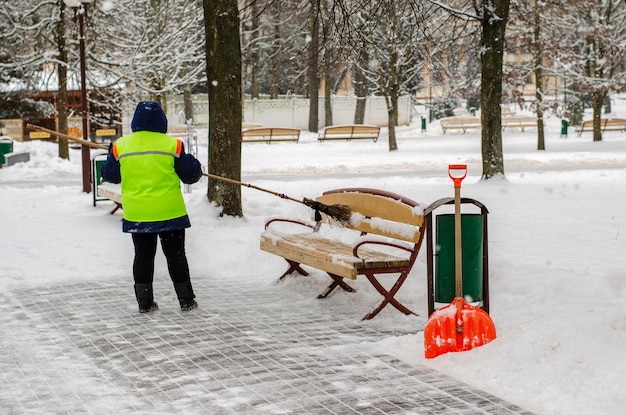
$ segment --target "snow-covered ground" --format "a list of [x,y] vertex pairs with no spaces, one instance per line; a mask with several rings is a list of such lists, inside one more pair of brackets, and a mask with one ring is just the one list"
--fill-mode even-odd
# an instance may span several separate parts
[[[442,134],[436,121],[423,134],[418,124],[398,129],[398,151],[388,152],[385,128],[379,141],[317,142],[316,135],[304,132],[300,143],[245,144],[242,153],[242,180],[296,198],[316,196],[329,189],[354,186],[378,188],[402,194],[427,205],[440,198],[453,196],[452,182],[447,176],[448,163],[468,163],[470,173],[463,183],[462,195],[481,201],[488,207],[491,315],[499,337],[491,344],[463,353],[451,353],[425,360],[421,327],[409,336],[387,338],[374,346],[411,364],[424,364],[476,386],[539,414],[623,414],[626,406],[626,358],[626,233],[626,132],[606,132],[603,142],[592,142],[590,132],[578,137],[571,127],[569,137],[560,138],[560,119],[548,118],[545,152],[536,151],[536,129],[504,131],[505,179],[481,180],[480,133],[475,131]],[[109,216],[110,202],[100,202],[93,208],[91,194],[82,193],[80,151],[72,150],[70,162],[58,159],[56,145],[42,142],[15,142],[15,150],[31,151],[31,161],[0,169],[0,288],[5,291],[24,286],[47,286],[69,281],[117,280],[131,284],[132,242],[121,230],[119,213]],[[242,188],[245,218],[219,217],[218,209],[207,202],[205,180],[185,195],[192,222],[187,247],[192,274],[232,275],[269,284],[285,270],[283,260],[258,250],[258,240],[266,218],[276,216],[311,218],[307,207],[254,189]],[[425,248],[400,296],[422,315],[427,314]],[[309,290],[312,298],[328,281],[319,273],[316,280],[289,279],[294,289]],[[364,279],[356,282],[355,302],[375,304],[380,300]],[[615,99],[613,117],[626,118],[626,96]],[[388,307],[377,319],[411,319]],[[206,130],[201,132],[200,160],[207,164]],[[159,253],[156,278],[166,278],[164,260]]]

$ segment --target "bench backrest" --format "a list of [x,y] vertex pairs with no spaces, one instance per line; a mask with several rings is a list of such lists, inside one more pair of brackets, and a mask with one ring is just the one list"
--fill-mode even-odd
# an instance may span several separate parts
[[481,122],[480,118],[476,117],[466,116],[453,116],[451,117],[441,118],[440,121],[441,124],[449,124],[453,125],[458,124],[480,124]]
[[256,127],[258,128],[250,128],[242,130],[242,137],[279,137],[283,136],[294,137],[299,137],[300,133],[300,129],[284,128]]
[[[604,128],[608,126],[626,126],[626,119],[612,119],[602,118],[600,124],[602,128]],[[586,120],[581,123],[581,124],[580,128],[584,129],[593,127],[594,120]]]
[[502,123],[510,122],[511,123],[536,123],[537,121],[537,117],[529,116],[507,116],[502,118]]
[[607,119],[606,121],[606,125],[613,126],[611,125],[626,126],[626,119]]
[[344,126],[329,126],[324,129],[324,135],[328,136],[335,135],[348,135],[357,136],[359,135],[376,136],[380,133],[380,127],[367,125],[346,125]]
[[[348,205],[352,212],[351,222],[346,227],[362,232],[379,235],[396,239],[417,243],[421,241],[423,231],[422,227],[424,222],[422,206],[416,202],[397,194],[376,189],[356,188],[348,188],[328,191],[315,200],[327,205]],[[323,214],[323,220],[329,220]]]

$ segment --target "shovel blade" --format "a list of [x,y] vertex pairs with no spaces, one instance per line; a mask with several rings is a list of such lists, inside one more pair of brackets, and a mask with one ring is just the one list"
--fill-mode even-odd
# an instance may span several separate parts
[[465,351],[487,344],[496,338],[496,328],[489,314],[480,308],[468,304],[463,298],[457,297],[449,304],[434,312],[429,319],[424,330],[425,358],[433,358],[445,353]]

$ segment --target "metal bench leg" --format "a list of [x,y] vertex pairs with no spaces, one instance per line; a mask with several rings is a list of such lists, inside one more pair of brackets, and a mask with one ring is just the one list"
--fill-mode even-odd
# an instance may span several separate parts
[[334,281],[327,287],[325,291],[317,296],[318,300],[326,297],[338,286],[342,288],[348,292],[356,292],[353,288],[344,281],[343,277],[333,274],[327,273]]
[[285,277],[291,274],[295,271],[302,275],[307,276],[309,275],[308,272],[301,268],[300,263],[290,260],[286,259],[286,260],[290,265],[289,269],[278,279],[281,280]]
[[113,203],[115,203],[115,207],[114,208],[110,213],[112,216],[118,209],[122,208],[122,205],[116,202]]
[[363,320],[369,320],[378,314],[387,304],[391,304],[397,309],[407,315],[418,315],[403,305],[394,297],[401,287],[408,276],[408,272],[402,272],[394,285],[390,290],[386,290],[375,277],[373,273],[366,273],[365,275],[374,287],[384,298],[382,302],[373,310],[365,316],[364,315]]

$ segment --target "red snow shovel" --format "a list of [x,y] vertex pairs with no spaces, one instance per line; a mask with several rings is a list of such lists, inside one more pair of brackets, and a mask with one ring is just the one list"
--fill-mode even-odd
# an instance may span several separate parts
[[462,260],[460,195],[461,183],[467,173],[467,165],[449,165],[448,171],[449,177],[454,181],[455,195],[455,290],[456,298],[449,304],[434,312],[430,317],[424,330],[425,358],[433,358],[445,353],[465,351],[488,343],[496,338],[496,330],[493,322],[488,314],[480,308],[468,304],[463,297],[462,280]]

